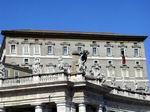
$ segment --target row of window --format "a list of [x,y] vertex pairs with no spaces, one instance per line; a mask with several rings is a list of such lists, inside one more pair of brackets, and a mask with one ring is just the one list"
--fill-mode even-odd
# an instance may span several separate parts
[[[30,48],[28,44],[25,44],[21,47],[23,48],[22,51],[24,55],[29,55],[30,53]],[[39,45],[34,45],[33,50],[33,54],[36,55],[40,55],[41,53],[41,46]],[[69,55],[69,46],[62,46],[62,55]],[[17,49],[15,44],[12,44],[10,47],[10,53],[13,54],[17,54]],[[53,55],[54,53],[54,47],[52,46],[47,46],[47,54],[49,55]],[[99,54],[98,51],[98,47],[92,47],[92,54],[93,56],[97,56]],[[139,50],[141,49],[137,48],[134,48],[133,50],[134,57],[139,57],[140,52]],[[111,47],[107,47],[106,50],[106,55],[108,56],[112,56],[112,49]],[[122,55],[126,55],[126,48],[122,47],[124,48],[120,48],[120,54]],[[77,51],[80,52],[84,49],[80,46],[78,48],[77,46]]]

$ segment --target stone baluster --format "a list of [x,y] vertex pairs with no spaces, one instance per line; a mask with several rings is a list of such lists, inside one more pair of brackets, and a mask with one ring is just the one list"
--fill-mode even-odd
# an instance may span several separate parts
[[39,75],[33,75],[33,83],[39,83],[40,82],[40,78]]
[[98,110],[97,112],[103,112],[103,106],[101,105],[99,105]]
[[70,112],[70,105],[67,103],[65,102],[61,102],[63,103],[57,103],[57,112]]
[[40,105],[36,105],[35,108],[35,112],[44,112],[42,110],[42,106]]
[[79,105],[79,112],[86,112],[86,104],[82,103],[80,104]]

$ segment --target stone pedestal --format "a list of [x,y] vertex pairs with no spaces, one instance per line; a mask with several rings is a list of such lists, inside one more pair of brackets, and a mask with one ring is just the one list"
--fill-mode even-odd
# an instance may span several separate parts
[[42,112],[42,106],[41,105],[37,105],[36,107],[35,105],[35,112]]
[[79,112],[86,112],[86,106],[83,102],[82,104],[79,104]]
[[57,106],[57,112],[70,112],[70,105],[69,105],[66,103],[58,103]]

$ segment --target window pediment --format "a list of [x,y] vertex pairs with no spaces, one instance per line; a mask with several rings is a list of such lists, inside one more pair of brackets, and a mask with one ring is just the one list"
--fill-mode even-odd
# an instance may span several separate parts
[[126,46],[125,44],[121,42],[119,46],[118,44],[118,47],[123,48],[127,48],[127,44]]
[[130,67],[126,65],[122,65],[122,66],[119,67],[123,69],[128,69]]
[[46,45],[53,45],[54,46],[56,44],[50,41],[49,41],[44,44]]
[[78,42],[80,43],[76,43],[75,46],[85,46],[85,44]]
[[93,43],[89,45],[92,47],[100,47],[97,43]]
[[103,46],[106,47],[115,47],[109,42],[105,42],[107,43]]
[[30,44],[28,40],[29,39],[25,39],[20,43],[23,44]]
[[11,40],[7,43],[12,44],[19,44],[19,42],[15,40]]
[[134,48],[140,48],[142,47],[138,44],[140,43],[133,43],[135,44],[131,47]]
[[114,67],[111,63],[110,65],[106,66],[106,68],[115,68],[115,65]]
[[63,42],[59,45],[66,46],[70,46],[70,43],[66,42]]
[[140,65],[136,65],[135,67],[134,65],[134,68],[138,69],[142,69],[144,68]]

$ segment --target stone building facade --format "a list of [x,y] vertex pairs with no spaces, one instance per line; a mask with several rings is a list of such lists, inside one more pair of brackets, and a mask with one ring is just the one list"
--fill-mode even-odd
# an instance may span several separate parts
[[[148,82],[146,66],[146,61],[144,49],[144,40],[148,37],[144,36],[140,36],[124,35],[109,33],[74,32],[54,31],[30,30],[4,30],[2,33],[4,40],[2,45],[0,54],[2,63],[8,63],[17,66],[32,69],[33,73],[28,72],[25,76],[21,73],[18,74],[17,78],[11,74],[9,69],[7,69],[7,75],[0,80],[1,86],[0,93],[1,91],[1,100],[0,104],[2,108],[2,111],[15,112],[22,112],[26,108],[26,112],[31,112],[35,110],[35,112],[56,112],[95,112],[149,112],[150,98],[148,90]],[[87,56],[87,60],[83,63],[79,63],[84,50],[88,51]],[[128,102],[132,103],[130,106]],[[78,68],[84,69],[83,71]]]

